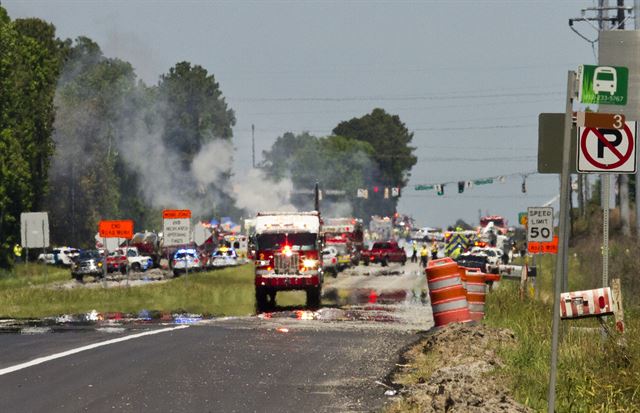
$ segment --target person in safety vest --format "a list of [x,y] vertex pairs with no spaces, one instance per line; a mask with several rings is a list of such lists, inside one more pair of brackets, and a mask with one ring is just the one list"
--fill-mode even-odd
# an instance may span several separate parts
[[438,247],[436,243],[435,242],[432,244],[431,251],[431,256],[432,260],[433,260],[437,259],[438,253]]
[[417,254],[418,250],[417,243],[416,241],[413,241],[412,246],[412,251],[411,262],[413,263],[417,262]]
[[425,245],[424,243],[421,249],[420,254],[421,263],[420,263],[422,267],[426,267],[428,258],[428,251],[426,243]]
[[20,244],[16,243],[13,248],[13,254],[14,252],[16,262],[21,262],[22,260],[22,248]]

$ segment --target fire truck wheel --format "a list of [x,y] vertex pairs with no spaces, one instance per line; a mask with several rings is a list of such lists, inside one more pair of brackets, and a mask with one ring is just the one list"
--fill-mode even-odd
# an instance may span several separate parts
[[126,265],[121,265],[119,270],[121,274],[125,275],[126,273],[126,267],[127,269]]
[[267,310],[268,304],[268,298],[266,288],[256,287],[255,291],[256,305],[257,312],[263,312]]
[[312,287],[306,290],[306,301],[307,307],[312,308],[316,308],[320,306],[321,296],[321,287]]
[[364,265],[367,266],[369,265],[369,261],[368,259],[364,259],[363,262]]

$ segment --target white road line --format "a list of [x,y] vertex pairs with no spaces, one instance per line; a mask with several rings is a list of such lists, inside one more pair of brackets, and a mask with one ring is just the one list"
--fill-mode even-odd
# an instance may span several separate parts
[[142,337],[186,328],[190,327],[187,325],[180,325],[180,326],[154,330],[100,342],[54,354],[42,357],[23,363],[2,369],[0,369],[0,376],[24,369],[33,366],[38,365],[53,360],[61,358],[89,350],[117,343]]

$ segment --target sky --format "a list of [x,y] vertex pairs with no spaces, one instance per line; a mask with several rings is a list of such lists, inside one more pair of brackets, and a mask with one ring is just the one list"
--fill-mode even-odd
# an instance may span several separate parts
[[[215,76],[228,103],[236,113],[234,173],[241,175],[251,168],[251,124],[255,125],[256,161],[282,133],[308,131],[317,136],[327,136],[339,122],[364,115],[379,107],[399,116],[411,132],[418,159],[399,203],[399,212],[412,215],[420,226],[449,226],[459,218],[477,225],[480,214],[499,214],[516,224],[518,213],[550,201],[559,193],[558,175],[537,175],[537,118],[541,112],[564,112],[567,71],[596,61],[590,44],[571,31],[567,19],[580,16],[580,9],[593,6],[594,1],[515,1],[236,1],[28,1],[0,0],[12,19],[35,16],[55,24],[59,38],[89,37],[100,45],[105,55],[130,61],[146,84],[157,84],[160,75],[181,60],[201,65]],[[458,195],[456,181],[476,180],[504,175],[504,181],[470,188]],[[432,191],[416,191],[414,186],[446,183],[443,197]],[[577,25],[580,31],[592,38],[597,34],[586,25]],[[521,191],[525,179],[527,192]]]

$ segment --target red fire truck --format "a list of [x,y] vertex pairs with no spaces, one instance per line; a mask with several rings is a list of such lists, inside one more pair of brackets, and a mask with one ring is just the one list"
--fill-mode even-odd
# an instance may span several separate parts
[[255,291],[257,308],[260,313],[275,305],[275,299],[277,291],[298,290],[306,291],[307,306],[314,308],[320,305],[321,288],[323,281],[320,252],[320,217],[317,211],[310,212],[262,212],[257,215],[255,224],[256,244],[255,271]]
[[339,265],[341,267],[356,265],[360,262],[362,249],[364,245],[363,234],[363,225],[362,220],[354,218],[329,218],[324,220],[322,230],[323,238],[326,246],[333,245],[342,246],[345,251],[344,255],[338,257]]

